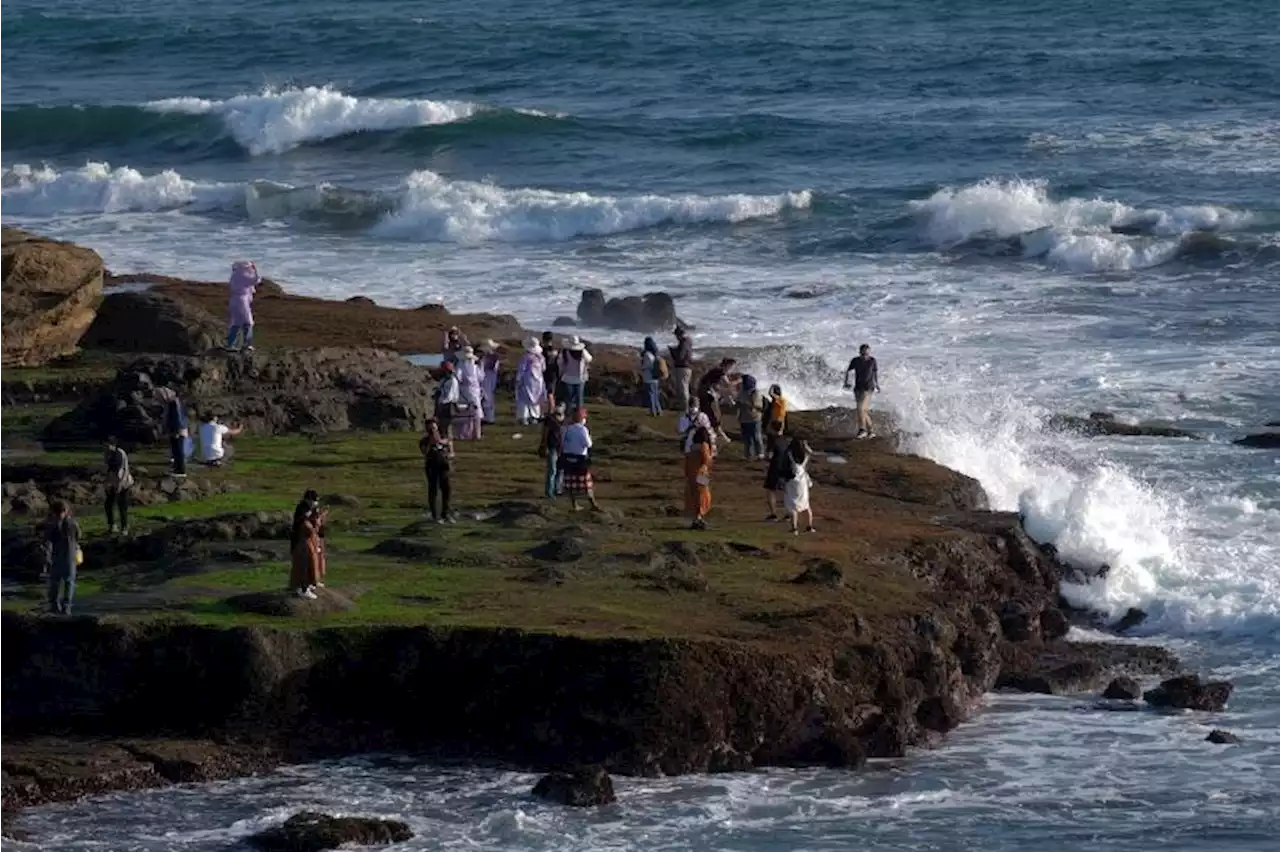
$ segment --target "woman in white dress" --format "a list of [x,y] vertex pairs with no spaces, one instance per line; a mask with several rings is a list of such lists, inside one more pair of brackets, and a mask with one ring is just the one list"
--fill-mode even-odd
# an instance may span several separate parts
[[812,482],[807,471],[807,466],[812,456],[811,450],[806,441],[795,437],[790,443],[786,451],[790,464],[783,492],[784,507],[789,515],[791,530],[795,535],[799,535],[800,529],[799,519],[802,514],[806,516],[805,532],[810,533],[816,532],[813,522],[813,515],[810,503],[810,490]]

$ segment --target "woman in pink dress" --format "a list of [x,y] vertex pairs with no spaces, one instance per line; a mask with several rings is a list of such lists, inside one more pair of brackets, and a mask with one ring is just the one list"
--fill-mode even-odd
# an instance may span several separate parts
[[253,261],[238,261],[233,263],[229,286],[228,331],[225,349],[235,351],[238,334],[243,329],[245,351],[253,351],[253,326],[252,303],[256,288],[262,280]]

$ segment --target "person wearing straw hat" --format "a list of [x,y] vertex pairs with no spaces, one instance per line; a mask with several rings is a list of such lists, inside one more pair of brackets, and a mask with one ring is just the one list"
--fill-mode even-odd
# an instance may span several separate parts
[[480,347],[481,357],[480,361],[482,401],[482,423],[493,425],[496,421],[496,393],[499,381],[501,364],[500,347],[493,339],[487,339]]
[[584,405],[586,385],[589,377],[589,365],[593,359],[591,354],[578,336],[573,336],[568,344],[560,354],[561,380],[566,389],[566,398],[562,401],[570,413]]
[[459,352],[456,371],[459,385],[459,411],[455,421],[456,439],[461,440],[479,440],[482,436],[482,407],[481,370],[473,348],[466,346]]
[[524,426],[538,422],[541,418],[541,404],[546,393],[544,378],[546,367],[542,348],[537,339],[531,337],[525,342],[524,353],[518,365],[516,383],[516,415],[518,424]]

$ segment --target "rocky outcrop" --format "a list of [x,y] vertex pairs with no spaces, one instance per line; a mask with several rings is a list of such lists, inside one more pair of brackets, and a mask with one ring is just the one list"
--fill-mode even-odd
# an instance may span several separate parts
[[1135,701],[1142,697],[1141,685],[1132,677],[1120,677],[1112,680],[1100,696],[1105,699]]
[[1142,436],[1201,440],[1203,436],[1176,427],[1150,423],[1131,424],[1120,421],[1110,414],[1103,412],[1095,412],[1086,417],[1081,417],[1063,414],[1057,414],[1048,418],[1047,425],[1052,430],[1072,433],[1087,437],[1108,436]]
[[265,852],[320,852],[348,845],[364,847],[388,845],[408,841],[414,836],[408,825],[400,821],[358,817],[335,817],[313,812],[302,812],[291,817],[281,825],[269,828],[247,838],[250,845]]
[[1119,643],[1071,643],[1059,640],[1006,645],[1001,649],[1002,669],[996,686],[1000,689],[1041,694],[1062,695],[1095,691],[1114,677],[1116,684],[1124,683],[1120,676],[1144,676],[1166,674],[1177,669],[1178,661],[1171,653],[1160,647]]
[[1206,741],[1215,744],[1238,744],[1243,741],[1236,735],[1228,731],[1217,729],[1213,729],[1206,737]]
[[211,315],[194,305],[153,293],[120,292],[108,295],[103,300],[96,317],[81,341],[82,346],[118,352],[194,355],[205,354],[220,344],[224,331],[223,325]]
[[611,804],[617,802],[611,777],[603,768],[598,766],[577,769],[571,772],[555,772],[544,776],[536,784],[532,791],[533,796],[570,807],[590,807]]
[[393,353],[376,350],[315,349],[227,356],[142,358],[121,369],[112,385],[47,426],[42,438],[52,442],[77,441],[114,434],[127,444],[153,444],[162,439],[165,404],[159,388],[175,388],[189,407],[219,413],[223,422],[237,422],[257,434],[276,434],[299,431],[317,433],[355,429],[388,430],[421,429],[430,413],[433,384],[428,370],[411,365]]
[[1275,449],[1280,448],[1280,431],[1267,432],[1251,434],[1236,440],[1233,443],[1239,446],[1263,449]]
[[1205,682],[1197,675],[1192,674],[1165,680],[1157,688],[1144,692],[1144,700],[1151,706],[1214,712],[1220,712],[1225,708],[1234,687],[1230,682],[1222,681]]
[[101,257],[94,251],[71,244],[42,238],[18,229],[5,227],[1,233],[3,271],[3,300],[2,357],[4,366],[38,366],[52,359],[71,354],[92,322],[103,287],[103,265]]
[[583,292],[577,311],[578,320],[583,325],[641,332],[671,331],[678,324],[673,297],[664,292],[653,292],[645,295],[606,299],[602,290],[589,288]]

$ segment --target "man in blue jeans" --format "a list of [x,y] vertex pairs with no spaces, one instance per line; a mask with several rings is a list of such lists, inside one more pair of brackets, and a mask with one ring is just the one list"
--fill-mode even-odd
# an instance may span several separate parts
[[177,392],[170,388],[164,388],[161,393],[166,402],[165,413],[165,430],[169,438],[172,470],[174,477],[186,477],[186,445],[189,438],[187,415],[185,408]]
[[49,521],[45,534],[50,557],[47,599],[50,613],[70,615],[74,596],[79,546],[80,528],[72,516],[66,501],[56,500],[51,503]]

